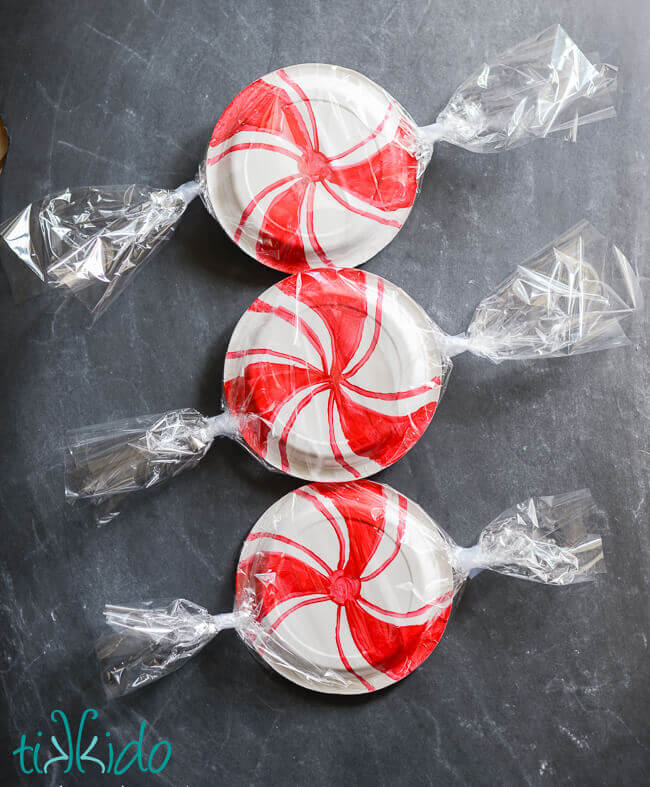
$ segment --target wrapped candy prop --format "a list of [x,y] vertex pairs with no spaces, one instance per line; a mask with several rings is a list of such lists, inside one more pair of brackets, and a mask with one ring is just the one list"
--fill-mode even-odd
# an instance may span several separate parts
[[314,483],[286,495],[263,514],[244,542],[237,568],[234,611],[215,615],[183,598],[166,604],[149,603],[136,606],[105,606],[105,617],[114,631],[97,643],[103,682],[110,697],[125,694],[177,670],[225,628],[235,628],[246,644],[271,668],[300,686],[325,693],[356,694],[384,688],[409,675],[432,653],[444,632],[454,602],[467,579],[483,569],[551,585],[565,585],[590,580],[605,570],[601,538],[588,533],[587,524],[597,511],[588,490],[530,499],[502,513],[482,531],[475,547],[462,548],[418,506],[391,488],[368,480],[339,484]]
[[627,259],[589,224],[584,221],[525,263],[479,304],[465,335],[447,336],[403,290],[375,275],[356,269],[320,269],[286,278],[263,293],[242,316],[231,337],[225,360],[223,413],[209,419],[191,408],[79,429],[69,434],[66,452],[66,494],[69,500],[88,499],[99,505],[137,490],[149,488],[199,463],[218,434],[236,438],[270,467],[310,481],[346,481],[374,474],[401,458],[419,439],[433,417],[452,367],[451,356],[468,351],[494,362],[571,355],[627,344],[621,323],[641,300],[638,282]]
[[[299,65],[277,70],[250,84],[232,101],[218,121],[196,179],[172,191],[141,186],[70,188],[32,204],[0,227],[0,237],[44,284],[74,292],[97,317],[169,234],[189,204],[198,195],[231,238],[248,254],[279,271],[294,273],[316,267],[354,267],[368,260],[392,240],[407,219],[436,142],[445,141],[478,153],[510,149],[555,131],[575,132],[578,126],[612,116],[616,71],[612,66],[592,64],[561,27],[555,26],[484,63],[456,91],[433,125],[420,127],[388,93],[363,75],[345,68],[321,64]],[[11,279],[15,279],[17,266],[7,267]]]

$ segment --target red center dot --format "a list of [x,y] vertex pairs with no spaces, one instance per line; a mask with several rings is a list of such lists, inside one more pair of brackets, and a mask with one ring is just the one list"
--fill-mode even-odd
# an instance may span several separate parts
[[301,174],[309,179],[313,182],[316,182],[327,179],[331,174],[331,169],[328,158],[318,151],[306,151],[299,162],[298,167]]
[[361,588],[361,584],[358,578],[349,576],[345,576],[342,570],[337,570],[332,574],[330,582],[329,595],[332,600],[338,605],[342,605],[349,601],[353,600],[359,596]]

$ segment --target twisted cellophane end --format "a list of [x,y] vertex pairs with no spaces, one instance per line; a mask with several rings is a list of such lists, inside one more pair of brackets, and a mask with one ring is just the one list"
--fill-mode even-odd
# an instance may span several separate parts
[[593,64],[560,25],[554,25],[535,36],[488,60],[457,89],[435,123],[420,129],[422,139],[431,143],[443,140],[477,153],[491,153],[516,147],[554,132],[564,131],[574,140],[579,126],[615,116],[614,99],[616,90],[617,68],[606,64]]
[[630,343],[623,327],[644,302],[638,278],[627,258],[588,222],[583,221],[517,268],[494,292],[478,305],[466,334],[447,338],[448,351],[452,355],[466,350],[490,359],[494,362],[567,356],[622,346]]
[[68,501],[87,500],[105,510],[104,519],[115,515],[114,506],[126,495],[158,485],[197,465],[210,448],[216,436],[234,436],[237,428],[233,418],[227,413],[209,419],[194,409],[180,409],[161,414],[143,416],[76,429],[68,432],[65,453],[65,493]]
[[77,296],[96,318],[112,303],[132,277],[171,234],[190,201],[201,191],[199,180],[189,182],[173,190],[157,189],[136,185],[68,189],[29,205],[16,216],[0,225],[0,237],[24,265],[20,266],[15,259],[4,259],[4,266],[16,297],[20,299],[34,294],[46,287],[59,289]]
[[458,571],[466,576],[485,568],[507,575],[551,585],[566,585],[593,580],[600,573],[606,572],[601,537],[589,532],[588,527],[593,520],[602,519],[603,515],[596,506],[589,490],[584,489],[554,496],[533,497],[505,511],[490,523],[481,533],[477,545],[468,549],[458,548],[456,555]]
[[101,638],[97,644],[96,651],[100,664],[102,681],[108,697],[118,697],[134,691],[167,675],[181,667],[224,629],[238,627],[246,616],[242,613],[210,614],[205,608],[185,599],[176,599],[170,602],[146,602],[137,606],[106,605],[104,612],[106,622],[112,631]]

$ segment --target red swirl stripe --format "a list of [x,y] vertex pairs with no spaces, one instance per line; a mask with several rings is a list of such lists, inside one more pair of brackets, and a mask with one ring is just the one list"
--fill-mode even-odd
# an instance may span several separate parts
[[[265,79],[258,80],[243,90],[231,103],[215,127],[210,147],[226,146],[235,135],[246,133],[261,133],[292,145],[298,153],[282,145],[254,139],[233,144],[206,159],[209,167],[217,166],[226,156],[254,150],[294,160],[299,170],[267,185],[251,198],[243,210],[233,234],[234,242],[240,242],[245,228],[262,199],[275,190],[278,198],[266,208],[261,219],[248,234],[257,237],[255,253],[259,260],[274,267],[292,272],[307,269],[315,265],[332,266],[332,255],[327,252],[327,243],[318,237],[314,216],[316,194],[328,195],[344,211],[394,229],[402,227],[403,216],[395,217],[396,211],[411,207],[417,191],[417,159],[415,155],[414,133],[401,118],[396,130],[386,134],[387,121],[398,112],[393,102],[387,101],[386,111],[379,123],[361,140],[330,157],[321,150],[318,124],[311,98],[296,79],[282,69],[267,78],[277,80],[282,84],[273,84]],[[358,162],[350,164],[341,163],[351,154],[361,150],[367,152]],[[367,209],[351,204],[351,196],[365,203]],[[300,108],[306,112],[310,129],[305,122]],[[304,232],[301,220],[304,209]]]
[[[408,520],[408,501],[403,495],[398,495],[397,520],[395,524],[395,506],[384,487],[373,482],[364,481],[345,484],[314,484],[296,491],[294,495],[310,504],[333,528],[339,543],[337,568],[333,569],[311,549],[280,533],[265,532],[252,534],[248,539],[263,538],[284,542],[302,551],[327,571],[325,576],[297,557],[259,550],[240,564],[237,583],[239,600],[252,586],[256,599],[257,619],[261,624],[280,604],[303,595],[302,599],[283,611],[267,629],[269,633],[276,632],[287,618],[298,610],[313,604],[334,604],[337,612],[332,639],[342,667],[368,691],[373,691],[372,672],[354,668],[341,636],[344,617],[357,652],[372,669],[398,681],[418,666],[435,647],[443,633],[451,608],[453,589],[416,609],[404,610],[385,608],[361,596],[361,583],[382,576],[401,551]],[[364,576],[367,567],[385,536],[395,540],[395,548],[378,569]],[[407,621],[429,615],[425,622],[413,623]],[[376,615],[393,618],[395,622],[387,622]],[[346,559],[346,539],[350,548]],[[285,520],[279,526],[289,526]],[[339,521],[344,522],[345,534]]]

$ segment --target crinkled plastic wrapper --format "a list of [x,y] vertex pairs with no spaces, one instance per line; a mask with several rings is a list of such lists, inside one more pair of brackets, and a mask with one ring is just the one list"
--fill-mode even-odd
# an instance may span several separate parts
[[622,325],[642,302],[638,281],[623,253],[584,221],[525,263],[479,304],[466,333],[450,337],[402,290],[379,276],[355,269],[320,270],[294,275],[276,284],[254,301],[236,326],[225,357],[223,414],[208,419],[191,408],[79,429],[69,434],[66,452],[66,494],[69,500],[87,499],[103,507],[105,517],[111,515],[120,496],[151,487],[197,464],[218,435],[235,438],[268,467],[308,480],[334,482],[365,478],[398,461],[418,441],[434,416],[452,368],[452,356],[468,351],[494,362],[567,356],[628,344]]
[[38,291],[38,282],[73,293],[92,311],[98,315],[121,290],[157,246],[170,235],[189,202],[199,191],[198,185],[187,184],[176,191],[153,190],[143,186],[92,187],[71,189],[28,206],[17,216],[0,227],[0,234],[12,250],[38,279],[26,278],[23,271],[12,266],[13,261],[6,262],[5,268],[17,297],[28,296]]
[[326,64],[306,64],[280,69],[250,84],[231,102],[216,125],[196,180],[170,191],[142,186],[70,188],[30,205],[0,227],[0,235],[25,266],[21,271],[15,260],[6,260],[5,266],[16,291],[26,294],[24,272],[36,275],[28,281],[62,289],[79,297],[97,317],[172,231],[191,200],[198,195],[234,242],[258,261],[289,274],[322,267],[356,267],[372,257],[394,238],[408,217],[435,143],[443,141],[477,152],[504,151],[559,130],[575,134],[578,126],[612,116],[617,71],[610,66],[592,64],[561,27],[555,26],[484,63],[456,91],[433,125],[420,127],[388,92],[357,72]]
[[238,562],[234,611],[215,615],[185,599],[125,606],[107,605],[104,614],[112,630],[97,645],[103,683],[110,697],[125,694],[154,681],[179,668],[225,628],[233,628],[268,667],[302,687],[326,693],[357,694],[385,688],[407,676],[432,653],[444,632],[454,604],[467,578],[484,569],[550,585],[566,585],[591,580],[604,569],[602,542],[587,529],[598,513],[588,489],[552,497],[531,498],[502,513],[482,531],[475,546],[462,549],[419,506],[389,487],[366,480],[340,484],[311,484],[286,495],[263,515],[246,538]]

